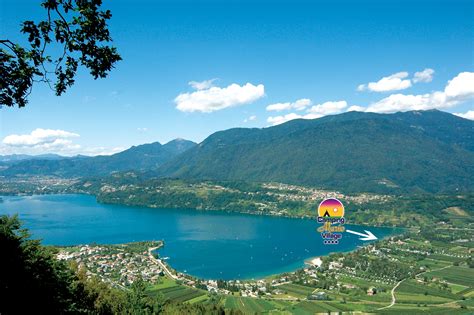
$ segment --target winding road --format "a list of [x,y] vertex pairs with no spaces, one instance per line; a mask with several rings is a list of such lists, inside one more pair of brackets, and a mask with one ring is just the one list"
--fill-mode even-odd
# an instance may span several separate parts
[[[395,306],[396,300],[395,291],[402,282],[408,279],[409,278],[405,278],[405,279],[400,280],[393,288],[391,291],[392,299],[392,301],[390,305],[378,309],[376,310],[381,310],[391,308],[394,304]],[[432,272],[442,270],[453,266],[451,265],[449,265],[438,269],[432,270],[427,270],[416,275],[415,277],[416,279],[423,274],[427,272]]]
[[376,310],[380,310],[387,309],[393,306],[396,302],[395,291],[398,286],[404,281],[407,279],[402,279],[393,287],[391,291],[392,299],[391,304],[387,306],[378,309]]

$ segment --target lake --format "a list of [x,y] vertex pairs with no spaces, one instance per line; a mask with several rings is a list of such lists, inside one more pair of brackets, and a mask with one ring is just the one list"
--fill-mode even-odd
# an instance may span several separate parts
[[[17,214],[34,237],[42,239],[44,244],[59,245],[72,245],[94,243],[110,244],[150,240],[165,240],[165,247],[159,250],[160,257],[170,257],[167,261],[174,269],[207,279],[243,279],[258,278],[282,272],[291,271],[303,266],[305,259],[335,252],[349,251],[368,243],[359,240],[357,235],[345,233],[339,245],[323,245],[321,235],[315,231],[320,225],[314,220],[251,215],[216,211],[200,211],[189,209],[160,209],[101,204],[97,203],[94,196],[82,195],[39,195],[35,196],[5,196],[0,204],[0,214]],[[373,227],[364,227],[345,224],[349,229],[361,232],[366,228],[380,238],[396,233],[396,229]]]

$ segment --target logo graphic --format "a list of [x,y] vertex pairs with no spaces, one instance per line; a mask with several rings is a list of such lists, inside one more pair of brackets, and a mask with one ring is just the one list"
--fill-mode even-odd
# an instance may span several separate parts
[[318,223],[322,223],[323,225],[317,229],[321,234],[324,244],[339,244],[339,240],[342,238],[342,234],[345,230],[344,224],[345,222],[344,216],[345,212],[343,204],[337,199],[333,198],[329,198],[322,201],[318,208],[318,215],[317,219]]
[[339,218],[344,217],[344,207],[340,201],[339,200],[330,198],[331,199],[326,199],[320,203],[319,207],[318,208],[318,216],[321,217],[330,217]]

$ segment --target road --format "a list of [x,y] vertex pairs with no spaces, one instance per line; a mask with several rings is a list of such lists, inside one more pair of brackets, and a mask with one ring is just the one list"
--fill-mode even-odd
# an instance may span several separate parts
[[390,305],[377,309],[377,310],[381,310],[389,308],[393,306],[396,302],[395,291],[398,286],[404,281],[407,279],[402,279],[395,285],[391,291],[392,299],[392,301]]
[[170,271],[167,267],[161,260],[162,259],[157,259],[151,252],[159,248],[159,246],[157,247],[153,247],[148,249],[148,253],[150,258],[158,264],[168,276],[175,280],[178,280],[179,278],[170,272]]
[[[381,310],[391,308],[396,302],[395,291],[398,286],[404,281],[408,279],[409,278],[405,278],[405,279],[400,280],[394,287],[391,291],[392,299],[392,301],[390,305],[378,309],[376,310]],[[430,272],[442,270],[453,266],[451,265],[449,265],[438,269],[432,270],[428,270],[420,273],[415,276],[416,279],[418,279],[418,277],[427,272]]]

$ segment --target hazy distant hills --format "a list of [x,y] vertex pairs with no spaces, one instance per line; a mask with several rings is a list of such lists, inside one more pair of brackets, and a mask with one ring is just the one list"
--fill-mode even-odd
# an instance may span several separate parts
[[453,192],[474,191],[474,122],[441,111],[414,111],[402,113],[383,114],[352,112],[310,120],[294,120],[277,126],[260,129],[236,128],[214,133],[198,145],[187,140],[175,140],[164,145],[157,143],[141,145],[111,156],[46,160],[28,160],[17,163],[0,172],[2,176],[27,175],[88,176],[105,175],[115,171],[139,170],[146,171],[153,176],[188,179],[232,180],[259,181],[274,181],[335,189],[347,192]]
[[55,154],[30,155],[20,154],[14,154],[10,155],[0,155],[0,162],[5,163],[15,163],[20,161],[40,159],[41,160],[55,160],[64,158],[63,156]]
[[196,145],[195,143],[187,140],[177,139],[163,145],[158,142],[136,146],[130,148],[114,155],[106,156],[86,157],[82,156],[70,158],[54,159],[28,159],[14,164],[0,173],[0,175],[6,176],[19,175],[52,175],[70,177],[97,176],[106,175],[116,171],[141,170],[148,170],[157,168],[160,165]]
[[395,114],[381,114],[352,112],[311,120],[294,120],[278,126],[261,129],[232,129],[215,133],[198,145],[160,167],[157,173],[162,176],[201,179],[267,181],[275,181],[337,189],[345,191],[402,192],[421,192],[474,191],[474,122],[441,111],[415,111]]

